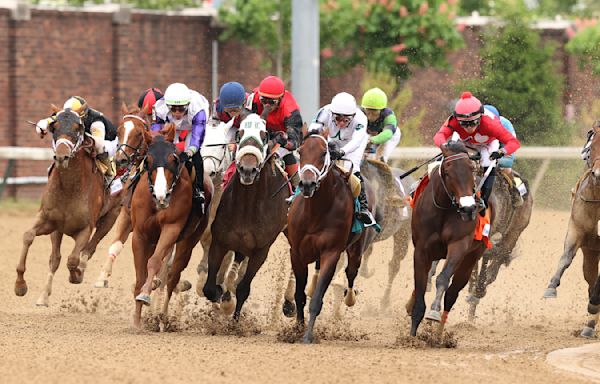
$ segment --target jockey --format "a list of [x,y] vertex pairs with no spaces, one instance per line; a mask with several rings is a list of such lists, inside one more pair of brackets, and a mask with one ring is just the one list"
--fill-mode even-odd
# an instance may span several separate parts
[[375,220],[368,208],[368,203],[363,179],[360,173],[360,164],[369,139],[367,129],[368,121],[367,117],[357,105],[354,96],[343,91],[334,96],[330,104],[326,105],[319,110],[315,119],[309,127],[309,131],[320,131],[325,128],[329,129],[330,154],[332,159],[337,160],[344,158],[349,159],[344,162],[344,166],[348,168],[352,167],[352,172],[360,179],[361,190],[358,196],[360,207],[357,218],[368,226],[375,224]]
[[[477,147],[481,155],[481,164],[486,171],[492,160],[497,160],[516,151],[520,146],[519,140],[503,127],[499,118],[492,114],[485,114],[483,104],[469,92],[463,92],[454,109],[454,113],[446,120],[434,137],[435,144],[439,147],[446,143],[453,133],[457,132],[462,140]],[[481,198],[484,206],[481,212],[482,217],[488,205],[488,199],[491,194],[495,177],[495,169],[491,170],[481,189]],[[501,143],[504,147],[500,148]]]
[[266,122],[267,128],[270,138],[281,145],[277,152],[278,157],[282,158],[285,164],[285,170],[294,189],[299,185],[298,162],[293,152],[300,145],[302,136],[301,132],[303,123],[299,107],[291,93],[285,89],[284,82],[279,78],[275,76],[268,76],[261,81],[258,87],[254,89],[252,94],[247,97],[246,105],[246,109],[261,116]]
[[147,114],[149,118],[149,121],[155,122],[154,110],[154,106],[157,100],[161,99],[164,96],[161,90],[153,87],[146,90],[142,93],[138,99],[138,103],[137,104],[140,110],[145,108]]
[[[230,126],[234,129],[229,129],[227,133],[227,140],[231,143],[235,141],[235,135],[240,126],[241,121],[248,115],[251,113],[245,106],[249,95],[241,84],[237,82],[228,82],[223,85],[220,90],[219,96],[213,103],[212,118],[225,123],[229,122],[233,119]],[[236,144],[230,144],[230,151],[235,152]]]
[[[105,176],[106,185],[109,186],[114,177],[112,164],[110,158],[114,156],[118,146],[117,127],[100,112],[89,107],[85,99],[79,96],[72,96],[67,99],[63,106],[63,110],[69,108],[80,115],[86,132],[93,137],[96,151],[96,158],[107,168],[102,170]],[[36,131],[42,139],[47,133],[49,125],[56,120],[56,114],[37,122],[36,127]]]
[[368,123],[367,132],[370,136],[370,142],[378,146],[382,146],[380,157],[383,162],[387,163],[390,155],[394,148],[399,144],[401,137],[401,132],[397,125],[397,120],[393,111],[387,107],[387,96],[384,91],[378,88],[372,88],[365,92],[362,99],[361,106],[368,119]]
[[182,143],[178,146],[182,151],[180,158],[184,163],[191,159],[196,171],[196,178],[193,190],[193,199],[202,204],[202,209],[204,209],[203,163],[200,151],[204,138],[209,109],[209,104],[206,98],[196,91],[190,89],[182,83],[173,83],[167,87],[163,98],[157,101],[154,107],[156,121],[152,126],[153,132],[161,129],[163,125],[170,122],[175,123],[177,132],[175,139],[175,144]]

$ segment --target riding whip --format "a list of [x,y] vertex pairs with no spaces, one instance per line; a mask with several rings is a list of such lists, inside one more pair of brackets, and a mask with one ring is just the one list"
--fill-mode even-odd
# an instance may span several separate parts
[[402,179],[409,175],[413,173],[417,170],[423,166],[432,162],[436,160],[441,156],[442,156],[442,153],[440,153],[438,154],[432,158],[412,168],[401,175],[400,174],[399,179]]

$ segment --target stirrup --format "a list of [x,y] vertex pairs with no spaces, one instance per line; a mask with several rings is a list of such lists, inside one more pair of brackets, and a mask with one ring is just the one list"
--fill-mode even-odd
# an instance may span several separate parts
[[289,205],[291,205],[295,197],[295,195],[291,194],[293,195],[290,195],[287,199],[286,197],[285,202]]
[[363,224],[365,228],[376,225],[376,223],[375,219],[372,214],[369,210],[365,210],[367,211],[359,211],[357,215],[357,217]]

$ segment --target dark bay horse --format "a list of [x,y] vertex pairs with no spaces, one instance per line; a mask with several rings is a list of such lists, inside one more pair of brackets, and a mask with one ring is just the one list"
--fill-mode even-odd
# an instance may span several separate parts
[[221,302],[223,310],[232,306],[234,301],[228,288],[217,284],[217,275],[225,255],[230,250],[234,251],[236,260],[248,259],[246,273],[237,286],[235,294],[237,300],[233,317],[238,320],[243,305],[249,295],[251,283],[257,272],[267,258],[270,247],[285,227],[288,206],[285,200],[290,196],[289,188],[283,186],[286,182],[286,177],[273,156],[273,147],[269,151],[268,138],[265,121],[255,114],[251,114],[242,121],[239,133],[240,140],[235,160],[237,171],[224,190],[211,228],[212,238],[208,258],[208,276],[203,291],[207,299],[214,303]]
[[53,111],[56,115],[56,121],[49,126],[54,152],[54,161],[42,199],[41,205],[34,226],[23,235],[23,246],[17,270],[17,279],[15,285],[15,295],[24,296],[27,292],[27,285],[24,279],[28,251],[35,237],[47,234],[51,234],[52,250],[50,257],[50,269],[45,287],[36,304],[47,306],[52,287],[52,281],[61,259],[60,247],[63,235],[66,234],[75,240],[74,248],[68,258],[67,265],[70,273],[69,278],[70,283],[78,284],[82,282],[88,259],[82,252],[98,222],[105,213],[103,207],[109,195],[105,192],[103,176],[95,164],[93,140],[85,135],[85,129],[82,121],[78,114],[68,109],[60,111],[53,105]]
[[[118,202],[116,211],[117,215],[108,226],[109,231],[116,222],[116,233],[114,239],[109,248],[107,258],[95,283],[96,288],[108,288],[108,280],[112,273],[112,267],[123,246],[132,230],[130,214],[130,202],[133,190],[141,172],[140,165],[146,154],[147,145],[144,139],[144,131],[148,131],[150,123],[147,119],[147,112],[136,107],[130,108],[123,104],[122,109],[123,117],[117,129],[118,139],[120,144],[115,155],[115,161],[118,171],[123,169],[124,186],[116,198]],[[91,253],[95,250],[97,244],[104,235],[96,237],[97,230],[90,243],[97,237]]]
[[[348,256],[348,264],[346,271],[348,282],[345,298],[346,305],[351,306],[355,304],[354,281],[358,273],[363,252],[372,241],[376,231],[372,228],[363,229],[360,233],[351,233],[354,215],[354,198],[348,183],[352,173],[343,171],[332,163],[327,142],[327,129],[321,134],[310,134],[299,149],[300,159],[300,187],[303,199],[299,196],[293,201],[288,217],[288,238],[290,243],[292,267],[296,282],[295,297],[297,322],[299,326],[304,327],[304,307],[306,303],[306,287],[309,263],[319,262],[320,271],[315,290],[312,294],[309,310],[309,322],[304,335],[304,343],[313,343],[313,331],[315,322],[322,309],[323,299],[333,277],[341,253],[346,251]],[[375,213],[376,199],[371,190],[369,196],[370,209]]]
[[[131,205],[131,220],[133,229],[132,244],[136,273],[136,283],[134,291],[136,302],[136,309],[134,317],[134,326],[140,327],[142,305],[150,305],[153,280],[176,245],[176,250],[167,284],[167,295],[165,299],[162,314],[166,317],[170,298],[180,278],[181,273],[188,264],[193,248],[199,240],[207,224],[208,216],[202,213],[202,208],[192,203],[192,178],[184,164],[180,162],[176,147],[173,143],[175,132],[175,124],[166,124],[159,135],[153,136],[149,131],[144,131],[144,139],[148,147],[144,166],[145,172],[134,192]],[[205,198],[208,206],[212,195],[212,184],[205,178]]]
[[[461,289],[466,285],[476,262],[482,255],[486,247],[483,241],[474,239],[477,221],[477,204],[475,190],[474,165],[468,150],[462,142],[451,141],[442,146],[443,161],[431,174],[429,183],[416,201],[413,212],[411,225],[414,248],[414,282],[415,286],[412,297],[407,305],[407,309],[412,315],[411,335],[416,336],[417,329],[425,314],[425,293],[428,275],[432,262],[445,258],[446,262],[436,281],[436,296],[427,319],[441,322],[437,333],[441,336],[448,314],[455,302]],[[491,219],[493,224],[494,214],[493,201],[490,201]],[[440,315],[442,295],[444,299],[444,313]]]

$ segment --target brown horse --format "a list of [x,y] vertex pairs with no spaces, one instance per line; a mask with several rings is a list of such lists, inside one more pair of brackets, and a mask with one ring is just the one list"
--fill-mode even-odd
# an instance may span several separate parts
[[[176,147],[173,143],[175,132],[175,124],[166,124],[161,135],[153,136],[148,131],[144,131],[144,139],[148,147],[144,166],[146,177],[142,177],[133,194],[131,206],[131,218],[133,230],[132,243],[136,273],[136,282],[134,292],[136,307],[133,326],[140,327],[142,305],[150,305],[151,300],[150,296],[153,286],[153,280],[161,268],[166,257],[170,254],[176,244],[176,251],[167,284],[167,295],[164,302],[163,314],[166,318],[170,298],[180,278],[181,273],[188,264],[193,248],[200,239],[208,221],[208,216],[203,214],[201,207],[195,206],[192,200],[192,179],[184,164],[180,161]],[[212,194],[212,184],[205,178],[205,202],[209,205]]]
[[557,269],[544,293],[544,298],[555,298],[562,275],[571,264],[577,252],[581,248],[583,255],[583,273],[588,286],[588,295],[590,294],[598,276],[598,263],[600,259],[600,232],[599,228],[600,214],[600,121],[596,121],[593,127],[589,157],[587,161],[587,168],[576,185],[572,202],[571,213],[566,236],[564,242],[564,248],[563,253],[559,261]]
[[[313,262],[319,262],[320,271],[315,290],[312,294],[309,310],[309,322],[303,338],[305,343],[312,343],[314,324],[322,308],[324,295],[333,277],[341,252],[346,251],[348,255],[348,264],[346,271],[348,286],[345,296],[345,304],[352,307],[355,303],[354,281],[358,273],[363,252],[376,235],[373,228],[364,229],[359,233],[351,233],[354,214],[354,200],[348,180],[351,175],[332,164],[327,141],[327,129],[321,134],[310,134],[299,149],[300,159],[300,187],[304,198],[294,198],[288,217],[288,238],[290,243],[292,267],[296,282],[295,297],[297,322],[299,326],[304,327],[304,307],[306,303],[306,295],[305,291],[309,264]],[[374,211],[376,200],[371,192],[369,196],[370,209]]]
[[274,160],[273,149],[269,147],[265,122],[257,114],[251,114],[242,121],[238,136],[241,137],[236,156],[236,165],[237,171],[223,192],[217,212],[211,228],[212,238],[208,258],[208,276],[203,291],[206,298],[212,302],[222,302],[222,310],[232,306],[234,301],[228,288],[217,284],[217,274],[227,251],[233,250],[237,261],[248,259],[246,272],[237,286],[234,319],[238,319],[243,305],[249,295],[252,280],[266,259],[271,246],[285,226],[288,206],[285,200],[290,194],[288,187],[281,188],[286,182],[286,177]]
[[[476,227],[477,206],[475,192],[474,166],[467,149],[463,143],[451,141],[442,147],[443,160],[439,166],[432,172],[429,183],[416,201],[413,212],[411,225],[414,248],[414,282],[415,286],[412,297],[406,308],[412,315],[411,335],[416,336],[417,329],[425,314],[425,302],[424,298],[429,270],[433,261],[445,258],[446,262],[436,281],[436,296],[427,319],[441,322],[438,333],[441,337],[448,314],[455,302],[461,289],[467,284],[474,265],[486,249],[483,241],[474,239]],[[444,296],[444,314],[440,314],[442,296]],[[493,222],[493,200],[490,204]]]
[[74,248],[68,258],[67,265],[70,272],[69,281],[75,284],[81,284],[88,259],[80,253],[87,243],[95,227],[104,214],[103,206],[108,196],[105,192],[103,176],[96,166],[94,159],[93,139],[86,137],[83,123],[78,114],[68,109],[60,111],[53,105],[53,111],[56,115],[56,121],[48,127],[53,136],[54,162],[36,219],[34,226],[23,235],[23,246],[17,270],[17,279],[15,285],[15,295],[22,296],[27,293],[27,285],[24,279],[28,250],[36,236],[51,234],[52,250],[50,257],[50,269],[44,289],[36,304],[47,306],[52,287],[52,281],[61,259],[60,247],[63,235],[66,234],[75,240]]
[[121,109],[124,115],[117,130],[119,145],[115,157],[117,168],[126,171],[123,177],[125,180],[124,187],[118,194],[119,203],[117,212],[118,217],[113,220],[110,227],[116,222],[116,235],[109,249],[106,261],[95,284],[97,288],[108,288],[108,279],[111,275],[114,262],[122,250],[123,246],[132,230],[130,214],[130,200],[141,171],[139,167],[146,154],[147,145],[144,139],[144,132],[149,130],[149,124],[146,111],[137,107],[129,109],[124,104]]

